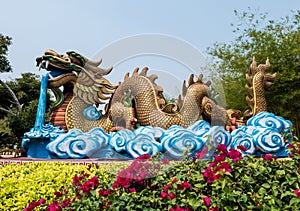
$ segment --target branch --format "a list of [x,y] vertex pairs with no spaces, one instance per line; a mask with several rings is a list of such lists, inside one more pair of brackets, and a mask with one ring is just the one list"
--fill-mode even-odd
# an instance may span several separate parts
[[14,115],[16,114],[14,113],[10,110],[0,107],[0,111],[1,110],[9,114]]
[[19,102],[19,101],[16,96],[14,92],[13,92],[9,86],[0,79],[0,84],[1,84],[8,90],[14,101],[17,107],[18,112],[21,112],[22,107]]

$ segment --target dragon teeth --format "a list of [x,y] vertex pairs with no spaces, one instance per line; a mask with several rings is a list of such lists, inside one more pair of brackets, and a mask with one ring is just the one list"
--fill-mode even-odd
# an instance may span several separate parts
[[49,63],[50,63],[47,59],[45,66],[46,69],[48,69]]

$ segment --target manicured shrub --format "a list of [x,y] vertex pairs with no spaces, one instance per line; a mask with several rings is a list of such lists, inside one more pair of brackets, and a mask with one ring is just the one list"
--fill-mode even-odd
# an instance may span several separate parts
[[60,190],[72,183],[72,179],[74,176],[84,172],[90,174],[97,174],[102,181],[106,182],[111,180],[120,169],[124,168],[128,164],[115,164],[117,165],[103,164],[99,165],[98,169],[94,165],[91,169],[86,166],[63,162],[34,162],[32,163],[25,163],[17,165],[15,164],[7,165],[0,167],[0,210],[21,210],[28,206],[32,201],[41,202],[46,201],[45,203],[56,199],[55,191]]

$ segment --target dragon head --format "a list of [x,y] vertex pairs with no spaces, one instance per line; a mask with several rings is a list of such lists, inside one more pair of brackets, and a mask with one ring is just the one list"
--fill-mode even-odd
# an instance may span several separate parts
[[39,69],[43,68],[50,72],[49,76],[48,85],[49,88],[53,88],[61,86],[67,82],[76,81],[78,77],[81,72],[85,72],[88,74],[92,74],[99,78],[100,77],[107,74],[111,72],[112,68],[104,69],[97,67],[101,64],[102,60],[97,61],[93,61],[89,60],[83,56],[73,51],[70,51],[63,55],[61,55],[56,52],[52,50],[46,50],[43,56],[36,58],[37,65]]
[[102,76],[109,74],[112,70],[112,67],[105,69],[98,67],[101,64],[102,60],[96,61],[92,61],[77,53],[73,51],[68,52],[62,56],[56,52],[52,50],[46,50],[43,56],[36,58],[37,66],[38,66],[49,71],[48,88],[56,88],[68,84],[72,83],[74,87],[73,91],[75,95],[80,97],[84,101],[89,104],[100,103],[104,103],[99,99],[105,100],[110,98],[104,94],[112,94],[114,90],[119,85],[113,85],[106,79]]

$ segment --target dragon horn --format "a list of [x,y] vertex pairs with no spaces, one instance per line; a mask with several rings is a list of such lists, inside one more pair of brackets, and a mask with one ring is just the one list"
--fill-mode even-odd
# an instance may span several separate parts
[[98,66],[102,63],[102,58],[99,59],[101,60],[95,61],[94,61],[86,59],[87,60],[86,64],[87,62],[89,64],[97,67]]
[[112,70],[113,68],[112,66],[106,69],[104,69],[94,66],[87,64],[85,65],[89,65],[89,69],[90,69],[98,75],[105,75],[109,74]]
[[267,56],[266,65],[269,66],[271,65],[268,57]]
[[198,82],[202,83],[203,75],[204,74],[199,74],[198,79],[197,77],[197,82]]
[[188,86],[189,86],[195,83],[194,80],[194,74],[191,74],[188,80]]
[[250,75],[254,75],[257,67],[257,65],[256,60],[254,55],[253,58],[252,62],[250,66]]

